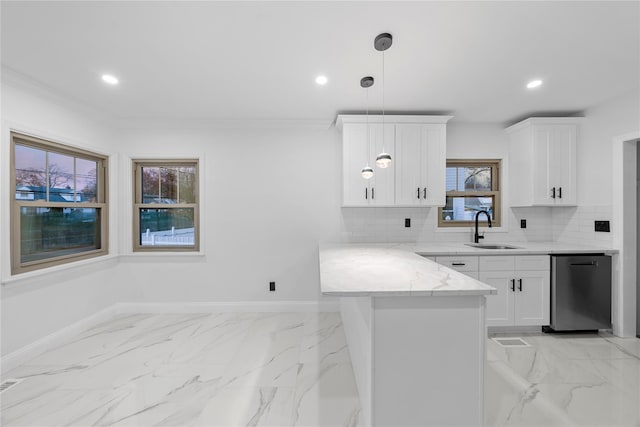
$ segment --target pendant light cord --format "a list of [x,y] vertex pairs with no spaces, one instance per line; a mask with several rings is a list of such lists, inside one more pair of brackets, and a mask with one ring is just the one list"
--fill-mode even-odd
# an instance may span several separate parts
[[382,153],[386,152],[384,147],[385,133],[384,125],[385,123],[385,67],[385,52],[383,49],[382,54],[382,126]]
[[367,157],[366,166],[369,167],[370,151],[371,151],[370,142],[370,138],[369,117],[369,89],[367,86],[366,91],[366,123],[367,137],[366,141],[367,147]]

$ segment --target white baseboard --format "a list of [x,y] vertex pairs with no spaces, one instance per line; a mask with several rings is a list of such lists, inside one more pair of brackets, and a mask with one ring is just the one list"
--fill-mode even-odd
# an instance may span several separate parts
[[152,313],[156,314],[169,313],[196,313],[219,312],[339,312],[339,301],[275,301],[223,302],[182,302],[160,303],[118,303],[54,332],[3,357],[0,360],[2,375],[16,367],[26,363],[46,351],[53,349],[61,343],[102,322],[107,321],[119,314]]
[[156,314],[169,313],[196,313],[219,312],[339,312],[339,305],[338,301],[272,301],[245,301],[243,302],[165,302],[152,303],[146,302],[142,303],[121,303],[117,304],[117,312],[129,314],[138,313],[152,313]]
[[14,368],[25,363],[46,351],[53,349],[61,343],[93,327],[98,324],[111,319],[118,313],[116,305],[113,305],[71,324],[31,343],[5,356],[1,357],[1,372],[4,374]]

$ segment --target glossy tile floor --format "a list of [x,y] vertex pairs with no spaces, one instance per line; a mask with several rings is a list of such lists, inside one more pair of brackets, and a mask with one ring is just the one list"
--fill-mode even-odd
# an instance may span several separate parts
[[90,329],[76,339],[42,355],[7,374],[4,378],[24,378],[24,381],[1,394],[1,426],[10,426],[288,426],[357,426],[360,415],[358,397],[339,313],[220,313],[215,314],[159,315],[140,315],[124,316]]
[[488,341],[486,380],[486,410],[487,426],[601,426],[605,427],[622,426],[640,426],[640,338],[622,339],[610,335],[582,334],[537,334],[533,335],[520,335],[531,347],[502,347],[491,340]]
[[[8,373],[4,378],[20,378],[24,380],[0,396],[2,426],[286,426],[360,426],[361,418],[357,392],[339,313],[219,313],[211,314],[121,316],[87,331],[76,338]],[[593,335],[537,335],[521,336],[532,346],[503,348],[489,339],[486,375],[486,426],[640,426],[640,340]]]

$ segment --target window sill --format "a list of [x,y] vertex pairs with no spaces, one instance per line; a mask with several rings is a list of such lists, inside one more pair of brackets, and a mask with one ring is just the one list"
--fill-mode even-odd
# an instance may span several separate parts
[[[475,227],[471,226],[472,227],[437,227],[436,225],[435,232],[451,233],[449,232],[458,233],[472,233],[475,231]],[[490,234],[495,233],[505,233],[509,232],[508,227],[500,226],[502,227],[494,227],[490,228],[482,225],[478,228],[480,233],[486,233]]]
[[131,252],[124,254],[119,255],[122,258],[129,258],[152,257],[172,257],[170,258],[179,257],[205,257],[205,253],[201,251],[196,252],[180,251],[170,252],[172,251],[150,251],[146,252],[142,251],[140,252]]
[[42,277],[54,273],[76,269],[80,267],[116,260],[118,258],[118,254],[109,254],[103,256],[72,262],[28,272],[13,275],[2,279],[2,287],[8,286],[20,282]]

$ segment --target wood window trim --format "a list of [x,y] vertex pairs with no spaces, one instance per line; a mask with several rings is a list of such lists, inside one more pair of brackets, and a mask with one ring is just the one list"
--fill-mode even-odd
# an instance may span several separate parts
[[[200,162],[198,158],[190,159],[155,159],[132,159],[132,200],[133,204],[132,217],[132,248],[133,252],[145,252],[149,253],[170,252],[200,252],[200,185],[199,181],[200,171]],[[180,203],[171,205],[155,203],[142,203],[142,187],[138,181],[138,176],[142,176],[142,167],[162,167],[164,166],[194,166],[196,170],[194,182],[195,203]],[[193,209],[194,213],[194,246],[169,246],[165,245],[149,246],[140,244],[140,210],[143,209],[178,209],[182,208]]]
[[[446,163],[446,167],[475,167],[484,166],[491,167],[492,171],[492,186],[491,191],[480,191],[476,192],[466,191],[447,191],[445,197],[493,197],[494,203],[494,218],[492,221],[492,227],[501,227],[502,221],[501,180],[501,159],[447,159]],[[462,221],[445,221],[442,217],[443,207],[438,207],[438,228],[452,228],[471,227],[475,225],[474,220]],[[488,223],[485,216],[479,217],[479,224],[486,226]]]
[[[15,131],[10,131],[10,189],[9,193],[10,203],[10,253],[11,275],[19,274],[83,260],[96,257],[108,255],[109,241],[108,166],[108,157],[94,152]],[[36,149],[75,157],[97,162],[96,173],[96,202],[57,202],[16,200],[16,176],[15,149],[16,145],[25,146]],[[24,207],[49,208],[92,208],[99,209],[100,215],[100,248],[98,249],[71,254],[67,254],[38,260],[21,262],[20,219],[20,209]]]

